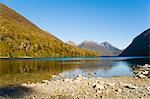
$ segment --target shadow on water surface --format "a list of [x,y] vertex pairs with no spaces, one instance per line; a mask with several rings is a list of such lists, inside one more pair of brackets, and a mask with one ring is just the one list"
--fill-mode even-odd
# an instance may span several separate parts
[[6,86],[4,87],[0,87],[0,98],[14,98],[12,99],[20,98],[24,98],[22,97],[26,94],[30,94],[32,91],[32,89],[26,87],[20,86]]
[[130,59],[122,60],[126,62],[131,66],[138,65],[141,65],[150,64],[150,58],[138,58],[134,59]]

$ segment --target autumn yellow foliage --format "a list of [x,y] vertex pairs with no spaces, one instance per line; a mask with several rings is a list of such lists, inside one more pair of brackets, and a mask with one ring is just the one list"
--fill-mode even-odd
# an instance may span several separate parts
[[87,56],[95,56],[98,54],[93,51],[88,50],[79,48],[66,44],[51,34],[42,30],[36,26],[36,25],[27,20],[27,19],[8,7],[1,3],[0,4],[0,56],[1,58],[6,57],[68,57]]

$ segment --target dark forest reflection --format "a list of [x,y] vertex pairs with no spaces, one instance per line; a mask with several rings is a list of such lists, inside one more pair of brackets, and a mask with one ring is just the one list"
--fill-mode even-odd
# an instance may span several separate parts
[[97,58],[98,59],[82,60],[84,59],[72,60],[47,60],[49,59],[36,60],[32,59],[28,60],[24,59],[25,60],[0,60],[0,84],[1,86],[8,85],[20,84],[24,82],[30,82],[30,83],[34,82],[38,82],[45,79],[49,79],[53,74],[59,74],[59,73],[63,74],[68,77],[69,76],[70,77],[74,75],[75,74],[81,74],[86,76],[90,73],[95,76],[98,77],[108,77],[122,75],[133,75],[132,70],[132,66],[137,63],[138,64],[142,64],[140,63],[146,64],[149,59],[146,60],[146,61],[138,59],[138,63],[136,60],[128,60],[124,61],[116,59],[107,58],[103,59]]
[[74,65],[72,64],[63,64],[63,61],[56,61],[50,60],[52,61],[44,60],[0,60],[0,84],[19,84],[23,82],[35,82],[40,81],[44,79],[48,79],[50,78],[52,74],[57,74],[65,70],[71,69]]

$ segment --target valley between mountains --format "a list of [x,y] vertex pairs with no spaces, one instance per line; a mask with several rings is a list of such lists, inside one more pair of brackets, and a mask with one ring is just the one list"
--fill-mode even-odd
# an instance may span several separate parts
[[150,29],[146,30],[134,39],[131,45],[130,45],[123,51],[118,48],[114,47],[114,46],[107,42],[98,43],[93,41],[88,41],[86,40],[82,42],[78,45],[71,41],[69,41],[65,43],[50,33],[45,31],[44,31],[28,20],[12,9],[1,3],[0,4],[0,54],[0,58],[22,57],[70,57],[91,56],[119,56],[117,55],[124,56],[129,56],[127,55],[134,56],[148,56],[150,55],[149,51],[150,45],[149,41],[150,37]]
[[[2,3],[0,3],[0,99],[150,99],[150,28],[145,29],[134,38],[132,42],[128,47],[123,50],[112,45],[108,42],[101,42],[89,41],[85,40],[79,44],[77,44],[72,41],[65,42],[61,40],[52,34],[40,28],[30,21],[25,17],[20,14]],[[99,57],[101,56],[110,56],[108,57]],[[53,0],[46,0],[49,1],[55,1]],[[14,0],[8,0],[9,2]],[[40,11],[39,15],[42,15]],[[42,0],[40,2],[46,1]],[[29,4],[30,2],[26,3]]]

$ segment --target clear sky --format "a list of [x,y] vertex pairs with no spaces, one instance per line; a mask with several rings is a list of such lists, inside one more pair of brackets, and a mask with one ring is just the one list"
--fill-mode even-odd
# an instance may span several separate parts
[[142,32],[146,29],[150,27],[150,0],[0,0],[0,1],[10,7],[24,16],[35,24],[42,29],[50,32],[57,37],[65,42],[69,40],[71,40],[77,43],[79,43],[85,40],[92,40],[97,42],[101,42],[106,41],[117,47],[121,49],[125,48],[132,42],[133,38],[140,34]]

